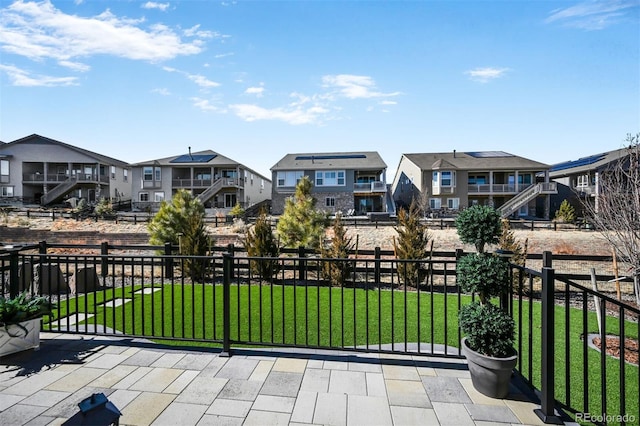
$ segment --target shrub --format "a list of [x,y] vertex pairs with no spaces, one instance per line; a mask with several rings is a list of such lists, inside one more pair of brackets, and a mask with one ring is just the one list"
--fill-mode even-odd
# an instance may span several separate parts
[[476,205],[461,211],[458,215],[455,221],[457,232],[462,242],[466,244],[473,244],[479,253],[484,252],[485,245],[498,243],[502,231],[501,218],[499,213],[493,207]]
[[565,198],[562,202],[559,208],[555,214],[554,220],[561,221],[568,223],[574,223],[576,218],[575,217],[575,209]]
[[[261,209],[255,224],[248,232],[244,244],[246,250],[249,257],[266,257],[275,258],[279,257],[280,251],[275,237],[273,234],[265,209]],[[279,272],[280,264],[278,260],[274,259],[260,259],[251,261],[251,271],[264,280],[269,280]]]
[[[346,230],[338,214],[333,223],[333,237],[329,246],[321,248],[321,254],[323,258],[332,259],[349,259],[349,253],[353,248],[352,239],[346,236]],[[345,261],[327,261],[323,262],[322,271],[323,277],[331,282],[331,284],[339,286],[345,283],[349,278],[353,272],[354,266],[351,261],[343,260]]]
[[96,214],[100,217],[110,216],[115,214],[115,210],[114,210],[111,202],[105,198],[101,198],[97,205],[96,205],[94,210]]
[[503,357],[513,353],[513,345],[515,324],[512,318],[504,311],[491,303],[491,298],[505,293],[510,287],[508,262],[493,253],[485,253],[485,245],[498,243],[503,232],[500,216],[493,208],[484,206],[474,206],[461,212],[456,220],[457,232],[463,242],[475,244],[477,253],[469,254],[459,259],[457,266],[457,281],[464,292],[477,294],[479,301],[463,307],[459,314],[459,322],[461,330],[466,336],[469,347],[475,351],[491,357]]
[[[17,337],[19,336],[9,334],[8,325],[20,325],[19,323],[44,316],[52,316],[55,305],[46,297],[34,295],[28,295],[25,291],[14,298],[10,298],[0,297],[0,324],[11,337]],[[28,331],[25,327],[20,326],[26,335]]]
[[[187,190],[179,190],[172,198],[171,203],[163,201],[159,210],[148,225],[150,236],[150,243],[154,245],[163,245],[168,242],[174,245],[180,245],[180,254],[190,256],[202,256],[206,254],[211,244],[204,221],[205,212],[203,204]],[[188,258],[184,260],[185,271],[191,279],[195,280],[203,275],[205,268],[204,261],[197,259]]]
[[245,214],[245,210],[241,207],[240,203],[236,203],[234,207],[230,210],[229,214],[235,218],[242,216]]
[[477,302],[473,302],[462,307],[459,316],[459,324],[461,328],[467,335],[467,341],[470,347],[476,351],[494,357],[504,357],[513,354],[515,324],[511,317],[505,314],[503,310],[496,306],[491,304],[482,305]]
[[424,279],[428,275],[423,262],[417,262],[430,256],[428,246],[430,236],[426,225],[420,222],[420,211],[416,204],[412,203],[408,211],[405,209],[400,209],[398,216],[399,226],[395,229],[398,233],[398,242],[394,241],[394,249],[397,258],[401,260],[414,261],[412,262],[398,262],[397,268],[400,279],[412,286],[418,286]]

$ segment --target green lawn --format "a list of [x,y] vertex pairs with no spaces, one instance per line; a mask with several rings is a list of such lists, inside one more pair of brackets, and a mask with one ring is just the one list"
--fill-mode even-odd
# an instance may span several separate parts
[[[269,343],[321,347],[348,347],[369,345],[374,350],[378,344],[397,342],[396,349],[403,349],[402,342],[430,342],[459,347],[457,322],[458,306],[471,300],[468,296],[451,295],[328,287],[231,285],[231,340],[243,344]],[[85,322],[103,324],[130,335],[145,336],[164,343],[218,346],[222,338],[222,287],[209,285],[181,286],[164,285],[154,294],[131,293],[141,287],[110,289],[71,299],[60,304],[56,319],[76,311],[96,314]],[[582,310],[557,306],[555,311],[556,357],[556,399],[580,412],[601,413],[600,400],[602,385],[600,371],[601,355],[590,347],[584,360],[582,332],[594,333],[598,331],[595,312],[587,312],[585,327]],[[514,305],[514,317],[522,316],[523,324],[519,369],[539,390],[541,358],[540,344],[541,304],[525,302],[521,307]],[[640,383],[638,367],[629,365],[624,366],[625,389],[621,389],[620,363],[613,358],[605,357],[606,375],[607,414],[619,413],[621,396],[624,395],[626,413],[640,417],[638,400]],[[116,308],[99,306],[103,301],[124,298],[134,300]],[[620,333],[620,321],[608,316],[606,323],[607,333]],[[638,324],[625,321],[625,334],[631,337],[638,337]],[[568,322],[568,357],[566,353],[567,318]],[[528,322],[532,323],[533,336],[529,336]],[[569,371],[570,380],[565,382],[565,368]],[[588,388],[588,400],[584,399],[584,388]]]

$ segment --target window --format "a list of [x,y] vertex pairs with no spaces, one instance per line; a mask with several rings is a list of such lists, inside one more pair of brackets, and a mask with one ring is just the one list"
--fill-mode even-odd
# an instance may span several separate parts
[[0,187],[0,197],[13,197],[14,195],[14,187],[12,186],[2,186],[4,187]]
[[328,207],[335,207],[335,198],[333,197],[326,197],[325,200],[325,206]]
[[0,181],[3,182],[9,182],[9,161],[7,160],[0,160]]
[[160,202],[164,200],[165,196],[164,192],[155,192],[154,195],[154,201],[156,202]]
[[316,171],[316,186],[345,186],[345,171]]
[[111,174],[111,179],[115,179],[116,177],[116,168],[115,166],[111,166],[110,168]]
[[154,167],[148,166],[143,168],[143,180],[146,181],[161,181],[161,171],[160,167]]
[[442,172],[441,173],[441,186],[444,187],[449,187],[454,186],[453,179],[453,172],[448,171],[444,171]]
[[486,178],[486,176],[474,176],[470,175],[468,178],[468,184],[474,185],[472,184],[479,185],[483,185],[487,183]]
[[518,177],[518,184],[521,185],[531,185],[532,181],[532,175],[530,174],[519,174]]
[[581,175],[577,177],[577,187],[585,187],[589,186],[589,175]]
[[450,209],[458,209],[459,207],[459,198],[448,198],[447,201],[447,207]]
[[123,181],[126,182],[128,181],[128,171],[127,169],[123,169]]
[[139,195],[139,201],[142,202],[148,202],[149,200],[149,193],[147,192],[140,192]]
[[277,183],[278,187],[295,187],[300,179],[304,176],[302,171],[278,171],[277,174]]
[[431,209],[440,209],[441,207],[441,199],[439,198],[430,198],[429,201],[429,205]]

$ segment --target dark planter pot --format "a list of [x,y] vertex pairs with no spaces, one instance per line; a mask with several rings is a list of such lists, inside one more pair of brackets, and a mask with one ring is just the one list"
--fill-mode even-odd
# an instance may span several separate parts
[[484,395],[493,398],[505,398],[509,392],[509,385],[513,369],[517,363],[517,353],[514,348],[514,355],[504,358],[489,357],[474,351],[467,345],[466,338],[463,338],[461,342],[462,354],[467,358],[468,366],[474,388]]

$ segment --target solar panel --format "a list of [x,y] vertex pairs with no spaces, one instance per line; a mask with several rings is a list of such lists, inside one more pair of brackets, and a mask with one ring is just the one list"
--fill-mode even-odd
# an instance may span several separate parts
[[550,170],[551,172],[555,171],[566,170],[566,169],[580,167],[593,164],[599,161],[604,158],[606,154],[598,154],[587,157],[581,158],[577,160],[564,162],[551,166]]
[[323,160],[344,159],[362,159],[367,157],[363,154],[340,154],[338,155],[308,155],[296,156],[294,160]]
[[218,155],[214,154],[186,154],[178,157],[170,161],[170,163],[205,163],[210,161]]
[[513,155],[505,152],[503,151],[482,151],[480,152],[469,152],[465,153],[475,158],[494,158],[509,157],[513,157]]

